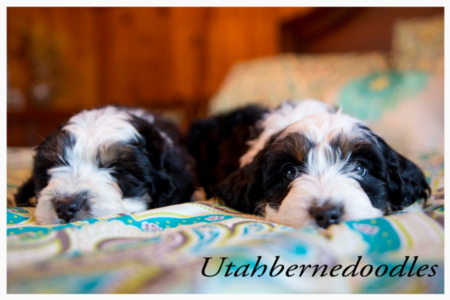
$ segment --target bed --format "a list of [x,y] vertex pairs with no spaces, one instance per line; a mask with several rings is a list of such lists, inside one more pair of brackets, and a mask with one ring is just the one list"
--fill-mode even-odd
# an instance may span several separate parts
[[[210,202],[189,203],[126,215],[116,215],[56,226],[36,226],[33,219],[33,208],[23,208],[11,207],[7,209],[7,227],[8,293],[265,293],[442,293],[444,278],[444,244],[443,161],[427,159],[426,175],[434,191],[425,212],[401,214],[371,220],[349,221],[323,232],[313,228],[296,229],[268,222],[254,216],[244,215],[227,207]],[[276,256],[280,257],[280,263],[286,266],[297,264],[334,266],[339,264],[348,266],[357,262],[358,256],[362,256],[360,267],[370,264],[376,268],[384,264],[392,268],[404,262],[406,256],[410,257],[404,269],[407,273],[411,269],[414,255],[419,257],[414,270],[420,265],[438,265],[434,277],[378,277],[373,274],[367,277],[348,277],[312,276],[312,268],[300,277],[272,276],[265,274],[261,277],[225,277],[225,268],[215,277],[204,277],[202,271],[206,257],[214,257],[205,269],[207,276],[216,273],[220,264],[220,257],[228,257],[234,264],[255,266],[258,255],[262,257],[261,263],[271,266]],[[8,194],[12,195],[23,178],[30,170],[31,154],[29,149],[8,149]]]
[[[270,106],[277,106],[281,98],[296,98],[315,97],[340,106],[374,126],[423,169],[432,192],[423,212],[401,213],[375,219],[348,221],[324,230],[308,227],[297,229],[265,221],[260,217],[244,214],[210,200],[172,206],[131,214],[114,215],[56,226],[38,226],[33,219],[33,207],[14,207],[13,194],[31,172],[32,148],[8,148],[7,183],[8,197],[7,220],[7,293],[444,293],[444,170],[442,109],[443,89],[442,76],[438,59],[433,60],[437,65],[423,64],[418,68],[398,56],[394,67],[384,53],[374,52],[361,54],[348,53],[319,56],[288,54],[238,64],[230,71],[221,88],[210,102],[210,113],[225,111],[249,103],[257,102]],[[407,107],[415,107],[407,111],[411,116],[431,107],[438,112],[417,125],[425,131],[411,136],[411,125],[407,119],[394,130],[389,122],[390,115],[397,115]],[[338,265],[345,267],[355,265],[356,276],[332,276],[331,269]],[[256,265],[265,264],[270,270],[274,264],[284,266],[279,276],[274,276],[280,269],[251,274]],[[376,276],[379,268],[394,272],[394,276]],[[228,274],[221,258],[236,265]],[[408,24],[417,32],[417,23],[412,22],[395,28],[405,31]],[[293,24],[284,27],[288,32],[291,48]],[[294,265],[306,271],[286,273]],[[416,273],[424,265],[428,266],[421,276]],[[440,22],[433,19],[427,25],[439,26]],[[380,98],[392,100],[380,104]],[[357,94],[358,102],[350,102]],[[315,273],[316,267],[326,266]]]

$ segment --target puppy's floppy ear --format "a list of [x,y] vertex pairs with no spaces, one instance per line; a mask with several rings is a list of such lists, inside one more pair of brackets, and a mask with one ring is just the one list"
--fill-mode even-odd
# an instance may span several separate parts
[[168,155],[170,155],[171,148],[167,141],[157,129],[155,125],[143,122],[136,127],[138,131],[145,140],[145,148],[147,157],[151,165],[150,170],[150,176],[151,180],[147,183],[149,188],[152,200],[151,207],[159,207],[163,205],[172,194],[175,188],[170,177],[165,170],[165,162]]
[[377,136],[377,140],[382,150],[387,164],[387,174],[389,190],[389,205],[391,210],[395,211],[402,210],[420,199],[426,200],[431,195],[431,190],[427,183],[424,175],[420,169],[412,162],[391,148],[384,140]]
[[18,206],[35,206],[34,203],[29,202],[30,198],[38,195],[42,189],[46,187],[50,178],[48,171],[50,168],[66,163],[63,159],[66,147],[67,148],[73,147],[75,143],[75,139],[68,131],[62,131],[62,128],[68,123],[63,123],[37,146],[33,158],[33,167],[32,176],[19,188],[17,193],[14,195],[16,204]]
[[28,206],[35,206],[35,204],[29,202],[29,199],[34,196],[35,196],[35,186],[33,177],[31,177],[25,182],[23,184],[18,190],[16,194],[14,195],[15,201],[15,205],[19,207]]
[[[151,165],[150,170],[150,179],[148,186],[152,199],[151,207],[155,208],[189,201],[194,189],[192,174],[190,174],[187,152],[180,143],[179,137],[177,136],[178,132],[175,126],[163,121],[164,131],[155,124],[149,123],[143,120],[133,120],[135,126],[145,141],[145,148],[148,159]],[[166,133],[171,133],[169,137]]]
[[225,205],[229,206],[243,213],[254,214],[258,203],[262,202],[264,197],[263,174],[263,162],[265,155],[265,150],[261,150],[255,157],[252,162],[237,170],[232,173],[221,183],[217,186],[215,196],[224,201]]
[[153,167],[157,169],[163,169],[164,161],[166,158],[167,151],[169,150],[170,146],[167,141],[157,129],[155,125],[149,124],[148,126],[142,127],[138,130],[140,134],[144,137],[145,141],[145,148],[147,152],[147,155]]

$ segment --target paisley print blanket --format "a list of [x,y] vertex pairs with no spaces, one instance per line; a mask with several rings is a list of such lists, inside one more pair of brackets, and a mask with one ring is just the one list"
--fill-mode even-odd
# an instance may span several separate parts
[[8,152],[7,265],[7,293],[444,293],[444,178],[443,157],[422,157],[420,161],[434,192],[424,212],[398,214],[376,219],[351,221],[323,230],[308,227],[296,229],[265,221],[261,218],[243,214],[211,201],[181,204],[132,214],[115,215],[56,226],[40,226],[34,223],[32,207],[14,207],[13,194],[30,173],[31,161],[31,150],[10,148]]

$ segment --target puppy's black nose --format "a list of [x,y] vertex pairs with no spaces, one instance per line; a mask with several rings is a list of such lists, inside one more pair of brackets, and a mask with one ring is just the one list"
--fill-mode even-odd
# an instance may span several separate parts
[[328,227],[333,224],[337,224],[341,221],[342,211],[342,207],[326,205],[325,206],[319,207],[314,207],[311,212],[311,213],[315,219],[319,227],[324,228],[324,229]]
[[55,209],[58,217],[68,222],[75,217],[75,216],[82,206],[81,201],[77,201],[70,199],[65,199],[61,200],[58,200],[55,205]]

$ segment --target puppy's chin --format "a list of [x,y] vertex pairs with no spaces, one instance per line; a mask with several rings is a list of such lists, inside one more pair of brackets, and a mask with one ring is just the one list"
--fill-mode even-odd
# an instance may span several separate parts
[[[70,222],[74,222],[83,220],[115,214],[133,212],[128,210],[123,201],[119,197],[102,198],[97,198],[89,199],[87,202],[88,207],[79,211]],[[41,225],[45,225],[66,224],[67,222],[59,218],[55,211],[54,202],[45,192],[44,196],[39,198],[34,214],[37,223]],[[132,206],[132,208],[135,208],[134,211],[139,211],[145,209],[138,209]]]
[[[147,209],[147,202],[151,202],[151,198],[147,193],[141,197],[131,198],[127,198],[116,201],[116,205],[107,205],[112,203],[106,200],[104,201],[89,201],[89,211],[80,211],[70,222],[82,221],[88,219],[123,213],[132,213],[144,211]],[[66,224],[67,222],[57,217],[55,210],[51,201],[44,198],[39,201],[34,212],[36,221],[39,225],[51,225]]]
[[[278,210],[267,205],[266,206],[264,214],[265,220],[271,222],[295,228],[298,228],[306,226],[310,226],[320,228],[315,220],[304,210],[293,211],[285,208],[280,207]],[[349,214],[345,214],[342,221],[358,220],[376,218],[384,216],[381,210],[375,209],[371,209],[373,210],[360,211],[351,215]]]
[[[53,207],[48,207],[44,201],[38,203],[34,213],[35,215],[36,223],[40,225],[52,225],[67,224],[67,222],[57,217]],[[85,212],[80,212],[77,216],[70,220],[70,223],[73,222],[85,220],[87,219],[123,213],[130,213],[125,207],[119,208],[114,209],[116,210],[107,210],[109,211],[101,210],[93,211],[89,213]]]
[[[319,181],[315,182],[315,178],[311,176],[306,175],[295,180],[291,185],[290,190],[277,209],[266,204],[265,213],[265,219],[268,221],[296,228],[306,226],[311,226],[318,227],[317,223],[310,212],[316,206],[320,207],[329,204],[343,207],[340,222],[346,221],[381,217],[384,213],[379,209],[373,207],[370,200],[367,195],[355,180],[344,176],[336,176],[329,182],[325,185],[321,185]],[[329,199],[326,201],[320,201],[316,199]]]
[[35,219],[37,224],[42,225],[56,225],[63,224],[67,223],[65,221],[58,218],[52,206],[53,205],[47,205],[47,203],[45,202],[38,202],[38,203],[34,212]]

